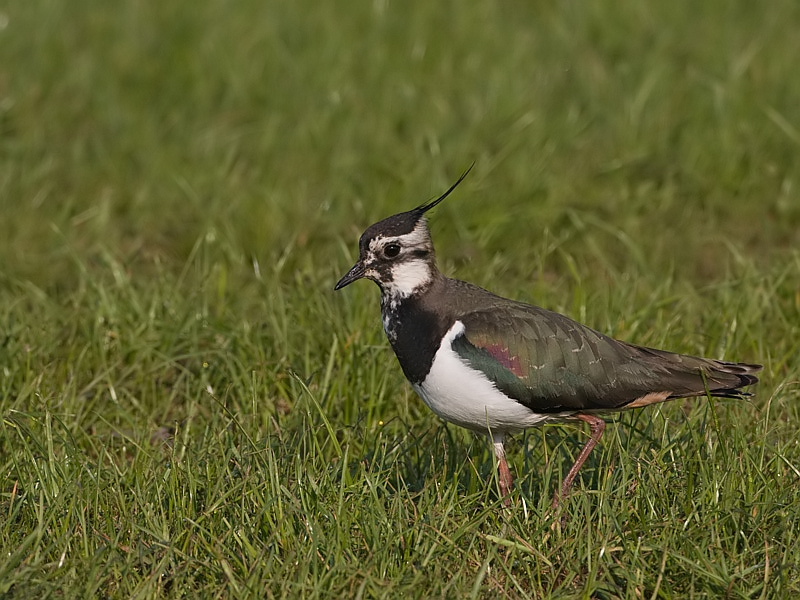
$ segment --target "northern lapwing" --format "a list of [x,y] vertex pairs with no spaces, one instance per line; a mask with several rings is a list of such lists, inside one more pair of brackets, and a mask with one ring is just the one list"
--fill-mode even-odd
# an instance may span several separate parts
[[555,506],[568,492],[578,472],[601,437],[606,423],[598,414],[650,405],[672,399],[702,396],[741,398],[749,394],[740,389],[756,383],[761,365],[729,362],[678,354],[630,344],[611,338],[550,310],[497,296],[472,284],[443,276],[437,268],[431,236],[424,215],[447,197],[465,177],[469,169],[443,194],[434,200],[375,223],[359,239],[359,261],[336,283],[335,291],[365,277],[380,286],[383,327],[403,371],[412,387],[432,411],[447,422],[490,435],[498,463],[500,491],[507,506],[513,481],[503,448],[506,435],[545,423],[578,420],[588,423],[591,435],[552,499]]

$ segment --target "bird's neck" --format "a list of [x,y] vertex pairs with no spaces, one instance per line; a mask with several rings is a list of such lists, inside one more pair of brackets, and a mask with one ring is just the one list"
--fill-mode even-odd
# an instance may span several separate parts
[[398,294],[393,296],[385,289],[382,294],[381,304],[383,327],[389,341],[407,378],[413,383],[419,383],[423,381],[430,369],[442,338],[448,328],[452,323],[446,310],[436,307],[448,280],[432,265],[430,279],[423,285],[417,286],[412,294],[406,295]]
[[411,259],[393,267],[391,280],[381,282],[381,309],[384,329],[391,342],[397,327],[397,321],[408,309],[412,305],[419,306],[437,282],[443,280],[444,276],[439,272],[433,260]]
[[437,268],[435,263],[430,257],[418,258],[412,258],[392,266],[389,277],[380,283],[381,293],[381,305],[383,313],[395,311],[399,305],[408,298],[419,297],[427,292],[438,278],[442,277]]

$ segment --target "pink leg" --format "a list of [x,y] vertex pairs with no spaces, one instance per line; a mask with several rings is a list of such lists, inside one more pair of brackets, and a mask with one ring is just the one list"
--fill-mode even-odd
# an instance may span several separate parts
[[498,481],[504,504],[508,508],[511,504],[510,491],[513,485],[513,477],[510,471],[506,458],[503,444],[504,434],[493,434],[493,442],[495,454],[498,461]]
[[592,415],[584,414],[576,414],[575,417],[589,424],[591,433],[590,438],[587,442],[563,481],[560,492],[555,494],[552,503],[554,508],[557,506],[562,498],[566,497],[578,473],[592,451],[599,441],[605,429],[605,423],[603,419]]

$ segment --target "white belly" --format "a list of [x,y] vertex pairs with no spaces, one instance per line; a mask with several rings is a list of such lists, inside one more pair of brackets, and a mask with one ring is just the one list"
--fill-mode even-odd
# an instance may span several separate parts
[[481,372],[471,369],[452,349],[452,341],[465,330],[463,323],[457,320],[444,337],[434,359],[430,372],[422,384],[411,384],[415,391],[436,414],[447,421],[469,429],[502,433],[521,430],[541,423],[554,415],[537,414],[518,402],[506,396]]

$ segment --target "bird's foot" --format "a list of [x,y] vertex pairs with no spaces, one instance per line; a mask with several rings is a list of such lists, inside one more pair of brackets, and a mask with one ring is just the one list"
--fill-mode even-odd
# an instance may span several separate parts
[[511,496],[511,490],[513,486],[513,476],[512,476],[504,455],[498,462],[498,467],[499,471],[498,476],[498,482],[504,505],[507,508],[511,507],[512,503]]

